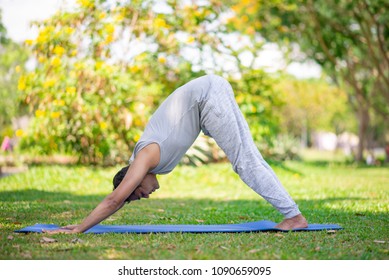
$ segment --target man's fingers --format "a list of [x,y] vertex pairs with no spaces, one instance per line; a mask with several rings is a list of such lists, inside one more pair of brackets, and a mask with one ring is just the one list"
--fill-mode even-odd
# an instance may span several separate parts
[[71,229],[59,228],[60,229],[52,230],[42,230],[43,233],[46,233],[52,235],[52,234],[63,233],[68,233],[66,234],[72,233],[72,230]]
[[138,188],[134,191],[134,195],[138,198],[141,198],[142,196],[142,192],[140,188]]
[[71,230],[75,229],[78,225],[68,225],[60,228],[62,229],[66,229]]
[[129,198],[130,198],[131,202],[132,201],[140,199],[133,193],[134,194],[131,194]]

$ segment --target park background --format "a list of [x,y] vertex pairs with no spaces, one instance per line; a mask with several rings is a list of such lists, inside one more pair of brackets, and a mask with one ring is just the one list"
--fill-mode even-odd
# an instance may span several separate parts
[[[386,1],[275,1],[97,1],[81,0],[57,2],[57,10],[45,18],[32,22],[34,35],[28,38],[9,37],[6,24],[0,23],[0,134],[2,141],[0,166],[4,177],[0,181],[2,259],[57,258],[211,259],[215,258],[326,259],[388,259],[389,107],[388,5]],[[249,124],[255,142],[310,221],[317,223],[339,223],[347,229],[340,233],[290,234],[186,235],[106,236],[73,238],[58,236],[52,242],[37,235],[21,236],[11,233],[17,228],[39,222],[63,224],[78,223],[110,190],[110,182],[117,169],[127,161],[151,114],[174,89],[192,79],[208,73],[218,74],[229,80],[234,89],[236,99]],[[233,223],[263,219],[281,220],[279,215],[241,183],[212,139],[201,136],[172,175],[161,176],[161,189],[148,201],[141,201],[114,216],[108,223]],[[21,1],[15,1],[21,16],[29,13]],[[12,6],[11,1],[1,1],[3,7]]]

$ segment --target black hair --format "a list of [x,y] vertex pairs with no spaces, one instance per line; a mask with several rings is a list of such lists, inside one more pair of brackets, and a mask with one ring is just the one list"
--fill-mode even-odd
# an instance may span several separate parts
[[115,190],[119,185],[122,181],[126,174],[129,167],[129,165],[125,167],[124,167],[118,172],[117,173],[114,177],[113,180],[113,190]]

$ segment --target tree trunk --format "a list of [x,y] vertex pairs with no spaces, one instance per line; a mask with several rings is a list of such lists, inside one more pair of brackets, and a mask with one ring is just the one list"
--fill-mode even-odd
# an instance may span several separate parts
[[365,148],[366,144],[367,134],[367,130],[370,122],[369,113],[367,108],[360,107],[357,114],[358,116],[359,123],[358,132],[359,139],[358,148],[356,156],[356,161],[358,162],[362,162],[363,160],[363,152]]
[[307,148],[308,146],[308,122],[306,118],[305,124],[304,122],[303,127],[301,133],[301,147],[303,148]]

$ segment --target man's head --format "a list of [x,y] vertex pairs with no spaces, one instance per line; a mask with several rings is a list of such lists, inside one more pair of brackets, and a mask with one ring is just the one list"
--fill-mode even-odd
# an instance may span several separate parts
[[130,166],[129,165],[124,167],[114,176],[113,181],[113,186],[114,186],[113,190],[115,190],[119,185],[122,181],[126,174]]
[[[148,173],[143,179],[141,183],[139,185],[134,191],[126,200],[129,204],[129,202],[134,200],[138,200],[142,198],[148,198],[150,194],[159,188],[159,184],[156,178],[155,174]],[[114,190],[118,187],[124,178],[130,166],[125,166],[127,167],[124,167],[114,176],[113,181]]]

